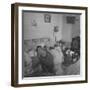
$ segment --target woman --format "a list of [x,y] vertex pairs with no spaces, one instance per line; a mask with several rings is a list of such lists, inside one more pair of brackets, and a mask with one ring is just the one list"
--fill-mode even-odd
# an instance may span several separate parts
[[51,49],[51,54],[53,55],[54,59],[54,66],[55,74],[58,75],[63,75],[62,63],[63,61],[63,55],[60,47],[56,45],[55,44],[54,48]]

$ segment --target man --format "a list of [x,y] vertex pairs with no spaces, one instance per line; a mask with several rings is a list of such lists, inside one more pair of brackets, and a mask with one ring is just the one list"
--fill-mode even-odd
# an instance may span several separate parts
[[54,75],[54,66],[53,59],[54,59],[52,55],[49,53],[51,52],[49,52],[42,47],[40,46],[38,46],[37,49],[37,55],[40,61],[40,62],[42,69],[42,75]]

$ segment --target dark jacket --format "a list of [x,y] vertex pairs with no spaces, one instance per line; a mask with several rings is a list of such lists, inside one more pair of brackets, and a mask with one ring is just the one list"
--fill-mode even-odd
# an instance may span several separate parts
[[54,59],[50,52],[46,51],[46,56],[44,57],[40,56],[39,58],[43,72],[54,73],[54,62],[53,61]]

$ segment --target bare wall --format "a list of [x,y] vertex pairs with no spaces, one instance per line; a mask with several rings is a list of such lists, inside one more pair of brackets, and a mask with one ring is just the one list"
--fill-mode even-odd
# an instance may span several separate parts
[[[44,20],[44,13],[34,13],[26,12],[28,13],[25,12],[23,16],[25,16],[23,18],[24,22],[24,26],[23,24],[24,30],[23,28],[24,32],[24,38],[25,40],[35,38],[49,37],[50,38],[53,40],[53,32],[54,26],[59,26],[59,31],[56,36],[57,36],[57,39],[61,39],[62,24],[62,15],[60,14],[51,14],[51,23],[45,23]],[[32,26],[33,19],[37,24],[37,26]]]

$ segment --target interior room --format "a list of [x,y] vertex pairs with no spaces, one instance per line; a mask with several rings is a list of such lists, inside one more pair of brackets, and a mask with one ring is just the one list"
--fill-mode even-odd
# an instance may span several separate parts
[[[61,68],[65,72],[61,73],[57,73],[54,75],[79,75],[80,73],[80,59],[79,61],[80,55],[80,16],[79,14],[63,13],[58,13],[42,12],[24,11],[23,12],[23,20],[22,27],[23,35],[24,43],[23,41],[25,51],[29,54],[28,55],[24,54],[24,58],[25,58],[23,62],[25,62],[24,69],[24,77],[30,77],[30,76],[34,77],[39,76],[43,76],[39,74],[41,68],[38,64],[37,55],[37,53],[33,51],[35,51],[37,46],[39,45],[44,46],[48,47],[46,48],[53,47],[57,42],[61,42],[62,45],[63,43],[65,47],[62,47],[66,49],[65,53],[63,52],[62,51],[63,58],[62,62],[59,64],[65,63],[62,66],[62,67],[59,67],[59,71],[60,69]],[[72,57],[71,53],[75,53],[79,55],[72,54],[74,55],[74,59],[72,59]],[[69,60],[74,60],[73,61],[73,63],[69,62]],[[51,77],[51,74],[45,74],[45,76],[50,75]],[[34,72],[34,74],[30,74],[30,72]],[[54,66],[56,62],[59,63],[57,62],[59,61],[55,61]],[[66,52],[68,53],[67,55],[65,54]],[[31,59],[27,59],[30,58],[31,56]],[[75,58],[76,61],[74,61]],[[67,58],[68,60],[66,60]],[[35,69],[35,73],[34,71]]]

